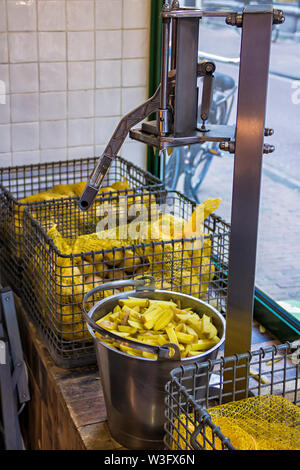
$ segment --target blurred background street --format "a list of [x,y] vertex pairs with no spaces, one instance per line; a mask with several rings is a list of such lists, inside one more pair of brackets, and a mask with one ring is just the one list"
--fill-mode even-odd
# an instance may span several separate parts
[[[300,219],[299,215],[300,201],[300,172],[299,151],[300,135],[299,131],[300,119],[300,43],[293,40],[279,36],[272,44],[266,126],[274,129],[274,135],[265,139],[265,142],[275,146],[275,152],[264,156],[261,195],[261,205],[257,259],[256,285],[277,301],[296,299],[300,300]],[[200,54],[215,61],[218,72],[228,75],[238,84],[238,64],[226,64],[214,59],[214,55],[237,60],[240,49],[240,34],[238,29],[217,24],[204,23],[200,31]],[[197,194],[200,202],[210,197],[221,197],[223,201],[217,213],[230,222],[234,157],[228,153],[214,157],[207,174]],[[235,122],[236,104],[235,100],[229,123]],[[179,177],[177,189],[183,190],[184,174]]]

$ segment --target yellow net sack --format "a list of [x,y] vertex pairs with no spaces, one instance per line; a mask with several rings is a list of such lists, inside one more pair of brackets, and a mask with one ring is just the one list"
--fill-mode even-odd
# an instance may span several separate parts
[[[214,407],[207,410],[211,417],[213,424],[219,427],[222,434],[229,439],[234,448],[238,450],[300,450],[300,409],[284,397],[272,395],[266,395],[250,398]],[[173,449],[192,449],[190,438],[195,429],[194,422],[194,415],[187,416],[183,415],[174,423],[176,430],[173,434]],[[221,450],[225,448],[221,439],[217,437],[208,424],[197,437],[197,443],[207,450]]]

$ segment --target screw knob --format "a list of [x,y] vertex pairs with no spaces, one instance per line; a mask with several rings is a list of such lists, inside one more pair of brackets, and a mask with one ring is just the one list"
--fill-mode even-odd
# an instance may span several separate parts
[[273,16],[273,24],[283,24],[285,20],[285,18],[282,10],[274,9]]
[[274,129],[269,128],[265,128],[264,132],[264,136],[266,137],[271,136],[274,134]]
[[275,146],[267,144],[264,144],[263,151],[264,155],[265,154],[273,153],[275,150]]

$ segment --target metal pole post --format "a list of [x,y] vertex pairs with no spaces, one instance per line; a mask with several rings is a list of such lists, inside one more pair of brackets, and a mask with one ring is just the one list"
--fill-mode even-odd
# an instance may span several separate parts
[[246,7],[243,14],[239,84],[235,148],[235,159],[233,185],[231,231],[226,328],[225,355],[241,354],[251,349],[252,322],[253,314],[257,240],[262,162],[265,120],[269,65],[271,37],[273,18],[273,10],[271,6],[265,5],[259,6],[255,5]]

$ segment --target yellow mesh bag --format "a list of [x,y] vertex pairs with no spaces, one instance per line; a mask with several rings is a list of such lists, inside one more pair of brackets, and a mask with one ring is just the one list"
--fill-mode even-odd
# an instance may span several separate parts
[[[211,417],[213,424],[220,427],[220,430],[225,437],[229,438],[232,445],[239,450],[300,450],[300,409],[284,397],[272,395],[265,395],[263,396],[253,397],[238,401],[214,407],[207,410]],[[184,436],[187,434],[184,426],[185,423],[190,433],[194,432],[193,415],[189,415],[189,417],[183,415],[180,419],[181,423],[178,430],[178,419],[177,422],[177,429],[173,434],[174,439],[173,448],[176,449],[178,440],[178,431]],[[217,438],[213,441],[212,430],[207,424],[205,431],[205,436],[207,440],[214,443],[214,447],[218,450],[222,450],[222,444],[221,440]],[[185,439],[180,438],[178,447],[182,449],[186,449]],[[200,433],[196,439],[200,446],[204,446],[204,441],[203,437]],[[212,450],[212,446],[206,441],[206,450]],[[188,441],[190,445],[190,439]]]

